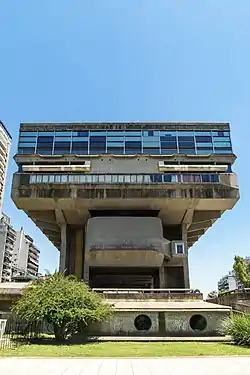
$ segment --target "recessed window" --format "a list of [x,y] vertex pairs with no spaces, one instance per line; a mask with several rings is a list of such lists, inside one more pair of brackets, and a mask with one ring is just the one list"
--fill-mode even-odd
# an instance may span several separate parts
[[205,317],[199,314],[195,314],[197,315],[193,315],[190,319],[190,323],[189,321],[190,326],[193,331],[204,331],[206,329],[207,325],[207,321]]
[[175,251],[177,255],[183,255],[185,253],[184,244],[185,243],[176,243],[175,246]]
[[146,331],[150,329],[152,325],[152,322],[149,316],[145,315],[138,315],[135,319],[134,324],[136,329],[141,331],[145,330]]

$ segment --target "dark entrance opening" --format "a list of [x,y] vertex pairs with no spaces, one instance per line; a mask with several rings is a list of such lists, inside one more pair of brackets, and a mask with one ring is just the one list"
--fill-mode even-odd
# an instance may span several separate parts
[[132,267],[128,268],[122,267],[90,267],[89,284],[91,288],[107,288],[114,289],[112,288],[131,289],[139,289],[152,288],[153,284],[152,284],[156,274],[158,273],[158,269],[149,267],[147,268]]

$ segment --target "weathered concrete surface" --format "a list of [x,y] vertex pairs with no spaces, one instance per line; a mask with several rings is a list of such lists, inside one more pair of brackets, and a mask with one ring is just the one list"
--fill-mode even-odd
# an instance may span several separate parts
[[[218,329],[223,319],[230,314],[231,309],[229,307],[210,304],[202,301],[194,302],[173,302],[159,301],[155,302],[149,301],[108,301],[113,303],[116,311],[113,317],[109,320],[100,324],[95,323],[90,326],[90,334],[113,336],[127,336],[125,335],[141,336],[214,336],[218,335]],[[152,325],[148,330],[138,330],[135,326],[135,318],[141,314],[146,315],[151,319]],[[193,315],[202,315],[206,320],[206,325],[205,329],[201,331],[193,330],[190,325],[190,320]]]
[[163,231],[161,219],[153,217],[131,217],[96,217],[88,220],[86,228],[86,241],[85,245],[86,259],[90,266],[111,266],[126,267],[160,266],[163,262],[164,256],[171,257],[171,252],[170,241],[163,238]]
[[208,299],[207,302],[215,304],[217,304],[229,306],[234,310],[242,312],[250,313],[250,293],[248,292],[236,292],[234,293],[226,294],[221,296],[215,297],[217,298]]
[[206,358],[150,358],[135,359],[131,358],[121,359],[102,358],[96,359],[82,359],[76,358],[72,359],[66,358],[44,359],[32,359],[10,358],[0,359],[0,374],[13,375],[17,373],[26,374],[47,375],[51,374],[56,375],[180,375],[178,374],[193,375],[195,373],[201,375],[249,375],[250,361],[250,357],[208,357]]

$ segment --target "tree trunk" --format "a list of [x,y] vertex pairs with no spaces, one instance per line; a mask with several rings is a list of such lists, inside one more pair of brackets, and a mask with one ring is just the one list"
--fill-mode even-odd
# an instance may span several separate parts
[[53,324],[55,337],[56,341],[61,342],[65,341],[66,337],[65,327],[61,326],[56,325],[58,324]]

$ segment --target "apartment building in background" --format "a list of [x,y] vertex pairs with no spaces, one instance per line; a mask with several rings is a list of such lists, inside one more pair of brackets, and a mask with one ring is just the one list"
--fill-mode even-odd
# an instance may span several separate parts
[[5,215],[3,215],[0,221],[0,282],[8,282],[12,280],[14,276],[25,276],[38,277],[39,259],[40,250],[34,245],[34,241],[31,237],[24,233],[23,229],[16,231],[11,224],[10,219]]
[[9,157],[11,146],[12,139],[10,134],[2,122],[0,120],[0,216],[1,218],[3,200],[7,173],[7,169]]
[[[218,282],[218,292],[229,291],[239,289],[237,290],[241,290],[245,288],[237,277],[234,270],[231,271],[229,271],[229,273],[222,277]],[[247,265],[250,261],[250,257],[245,257],[244,259],[244,263]]]
[[218,282],[218,292],[221,292],[234,290],[238,289],[238,284],[236,276],[234,271],[230,271],[227,275],[223,276]]

